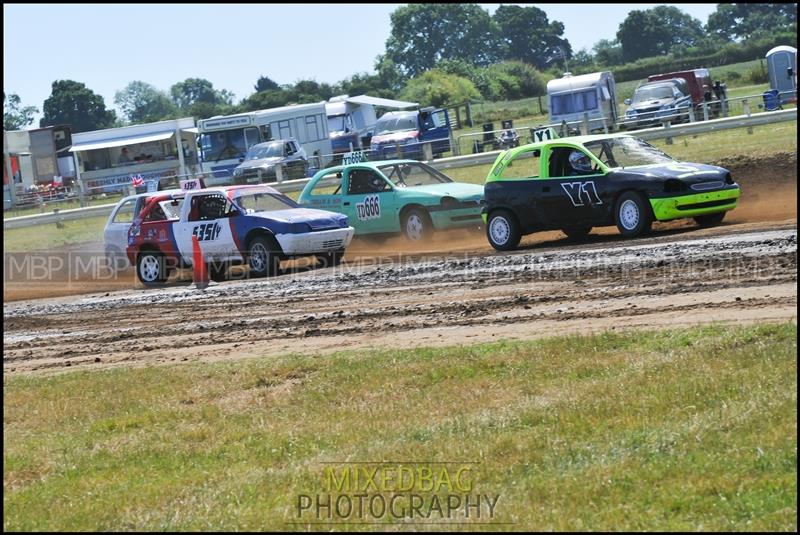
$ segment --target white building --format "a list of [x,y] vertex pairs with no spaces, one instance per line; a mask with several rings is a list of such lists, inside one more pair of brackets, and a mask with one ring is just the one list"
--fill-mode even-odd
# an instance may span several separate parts
[[156,190],[160,181],[162,186],[175,184],[181,179],[194,172],[197,161],[196,131],[193,117],[152,123],[73,134],[71,151],[74,155],[77,178],[84,194],[90,195],[104,192],[124,190],[132,184],[133,177],[141,177],[149,188]]

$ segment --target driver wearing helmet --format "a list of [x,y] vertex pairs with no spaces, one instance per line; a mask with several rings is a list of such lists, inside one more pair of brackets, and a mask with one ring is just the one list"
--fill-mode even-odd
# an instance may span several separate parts
[[579,175],[583,175],[592,173],[592,162],[586,154],[579,150],[573,150],[569,156],[570,169],[568,173],[569,176]]

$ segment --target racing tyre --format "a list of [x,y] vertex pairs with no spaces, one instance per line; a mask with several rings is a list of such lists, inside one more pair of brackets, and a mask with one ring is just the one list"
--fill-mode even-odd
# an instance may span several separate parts
[[591,232],[592,228],[591,226],[583,226],[579,227],[566,227],[561,230],[570,239],[578,239],[583,238]]
[[139,281],[146,286],[157,286],[162,284],[167,280],[168,276],[165,259],[163,254],[157,251],[150,250],[146,250],[139,253],[137,257],[136,271]]
[[632,238],[648,232],[652,224],[652,212],[647,202],[639,193],[629,191],[621,194],[616,203],[615,210],[615,219],[618,229],[623,237]]
[[521,238],[521,234],[517,220],[508,210],[497,210],[490,214],[486,228],[486,235],[492,247],[499,251],[507,251],[515,249],[518,245]]
[[429,214],[424,210],[415,208],[410,210],[403,216],[402,225],[402,230],[404,235],[408,240],[416,242],[422,242],[427,240],[433,235],[433,226]]
[[257,236],[250,241],[247,252],[247,262],[252,276],[257,277],[273,276],[277,274],[279,270],[280,258],[280,251],[276,244],[271,240],[264,236]]
[[712,227],[720,224],[723,220],[725,216],[726,212],[720,212],[718,213],[710,214],[701,216],[693,217],[694,220],[699,226],[704,228],[708,227]]
[[343,259],[344,255],[344,250],[340,251],[336,251],[317,255],[318,259],[322,262],[323,266],[321,267],[335,267],[340,265]]

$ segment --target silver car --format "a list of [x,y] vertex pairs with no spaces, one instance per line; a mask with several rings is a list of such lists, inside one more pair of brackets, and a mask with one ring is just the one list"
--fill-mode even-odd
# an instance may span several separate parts
[[283,179],[303,178],[308,176],[308,161],[305,149],[294,139],[275,140],[252,145],[239,165],[233,171],[233,184],[253,184],[277,181],[277,168],[282,167]]

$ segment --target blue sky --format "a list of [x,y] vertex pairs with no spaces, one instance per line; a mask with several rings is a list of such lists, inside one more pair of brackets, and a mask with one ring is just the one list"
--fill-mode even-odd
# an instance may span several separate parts
[[[210,79],[215,88],[233,91],[237,101],[253,93],[258,76],[265,75],[282,84],[308,78],[333,84],[357,72],[373,72],[375,57],[383,52],[390,29],[390,14],[402,4],[184,4],[3,4],[3,46],[4,92],[19,94],[23,105],[41,108],[55,79],[70,79],[82,82],[105,99],[106,106],[114,109],[113,95],[133,80],[141,80],[168,92],[170,86],[191,76]],[[565,24],[565,36],[576,50],[590,48],[601,39],[613,39],[619,25],[630,10],[650,8],[660,4],[537,4],[552,19]],[[705,23],[717,4],[673,4]],[[500,4],[480,4],[492,14]]]

